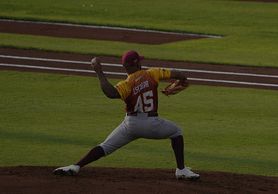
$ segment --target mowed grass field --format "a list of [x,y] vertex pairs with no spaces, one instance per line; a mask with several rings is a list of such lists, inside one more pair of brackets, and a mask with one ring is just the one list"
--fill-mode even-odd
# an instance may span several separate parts
[[0,2],[0,18],[7,18],[35,20],[67,22],[102,25],[131,27],[131,28],[154,29],[169,31],[175,31],[195,33],[223,35],[222,39],[203,39],[191,41],[182,41],[174,43],[158,45],[154,46],[141,44],[129,44],[118,42],[55,38],[35,36],[26,36],[0,33],[0,46],[28,48],[74,52],[96,54],[103,54],[120,56],[124,50],[128,50],[132,48],[136,49],[143,53],[146,57],[151,58],[178,60],[231,64],[258,66],[272,66],[277,67],[278,53],[278,3],[265,3],[225,0],[221,1],[215,0],[199,0],[195,1],[185,0],[177,0],[171,1],[163,0],[151,1],[143,0],[139,2],[122,0],[114,1],[98,1],[82,0],[78,1],[68,0],[47,1],[41,0],[28,0],[24,1],[14,0]]
[[[10,1],[0,1],[0,18],[7,18],[82,23],[87,24],[107,25],[210,34],[224,35],[222,39],[204,39],[157,45],[134,44],[118,42],[47,37],[0,33],[0,46],[84,53],[95,55],[111,55],[120,56],[125,50],[136,49],[148,58],[154,58],[244,65],[277,67],[278,55],[278,4],[268,3],[255,3],[235,1],[198,1],[176,0],[172,1],[160,0],[152,2],[148,1],[81,1],[58,0],[54,1],[30,0],[23,1],[12,0]],[[0,71],[0,166],[21,165],[66,165],[75,162],[93,146],[99,143],[120,123],[124,116],[124,104],[119,100],[112,100],[105,98],[100,89],[96,78],[6,71]],[[160,95],[160,115],[177,123],[184,129],[187,165],[197,170],[219,171],[278,176],[277,162],[278,138],[278,104],[277,91],[200,86],[191,86],[188,90],[170,98]],[[96,166],[158,168],[175,168],[174,157],[168,140],[155,141],[147,140],[138,140],[128,145],[110,156],[95,163]],[[114,84],[119,80],[113,80]]]
[[[92,77],[85,77],[60,75],[24,73],[1,71],[0,76],[0,86],[0,124],[0,153],[1,157],[0,166],[21,165],[67,165],[75,162],[94,146],[103,141],[106,137],[122,120],[124,116],[124,104],[119,100],[108,99],[103,95],[96,78]],[[278,124],[277,118],[278,110],[277,91],[203,86],[192,86],[186,91],[173,97],[159,96],[160,115],[177,123],[183,128],[185,139],[186,164],[197,170],[221,171],[277,176],[278,172],[277,164],[278,160],[277,150]],[[109,156],[98,161],[92,166],[129,167],[156,168],[175,168],[174,156],[172,152],[169,140],[137,140]],[[164,87],[166,83],[162,83],[160,88]],[[112,80],[113,84],[119,80]]]

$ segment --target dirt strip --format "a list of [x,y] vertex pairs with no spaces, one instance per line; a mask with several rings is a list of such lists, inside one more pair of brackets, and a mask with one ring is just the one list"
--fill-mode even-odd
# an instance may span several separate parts
[[137,30],[118,28],[112,28],[97,26],[75,25],[68,24],[50,23],[30,22],[26,21],[8,20],[0,20],[0,32],[21,34],[38,35],[59,37],[88,39],[103,40],[116,41],[137,43],[148,44],[160,44],[174,42],[184,40],[189,40],[193,39],[206,38],[206,36],[195,35],[193,34],[175,33],[141,30],[137,31]]
[[[186,62],[181,62],[145,59],[142,65],[149,67],[159,67],[176,68],[187,71],[190,83],[195,84],[216,85],[238,87],[248,87],[270,89],[278,90],[278,68],[265,68],[222,65],[205,64],[201,64]],[[0,64],[26,65],[38,67],[63,68],[73,70],[81,70],[92,71],[89,62],[93,56],[87,55],[65,53],[49,52],[33,50],[25,50],[4,48],[0,48],[0,55],[8,55],[26,57],[33,57],[47,59],[71,60],[71,62],[64,63],[57,61],[45,61],[30,59],[20,59],[0,57]],[[24,67],[9,67],[0,65],[0,70],[7,70],[28,71],[41,72],[60,73],[73,75],[94,76],[93,72],[80,72],[60,70],[56,71],[45,69],[31,69]],[[105,72],[120,73],[125,74],[123,67],[104,66],[103,68]],[[100,56],[101,60],[106,63],[120,64],[120,57],[116,57]],[[259,85],[247,85],[227,82],[225,81],[245,82],[270,84],[271,86]],[[125,75],[108,75],[112,77],[124,79]],[[199,81],[203,79],[215,80],[214,82],[208,81]],[[271,85],[276,85],[276,87],[272,86]]]
[[139,169],[117,168],[84,168],[79,175],[75,177],[66,177],[54,176],[51,172],[56,167],[2,167],[0,170],[0,183],[1,193],[10,194],[25,193],[31,194],[35,193],[46,194],[53,193],[57,194],[62,193],[80,193],[84,194],[91,193],[97,193],[108,194],[112,193],[131,194],[151,194],[156,193],[167,194],[172,193],[176,194],[185,193],[189,194],[214,193],[231,193],[244,194],[248,193],[257,194],[275,193],[278,189],[278,177],[267,177],[251,175],[245,175],[215,172],[199,172],[202,178],[198,181],[177,181],[174,176],[174,170],[160,169]]

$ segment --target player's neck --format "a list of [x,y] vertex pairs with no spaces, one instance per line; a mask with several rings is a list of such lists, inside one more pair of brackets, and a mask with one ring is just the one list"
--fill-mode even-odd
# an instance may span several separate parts
[[127,74],[129,75],[141,70],[142,69],[137,67],[134,67],[126,69]]

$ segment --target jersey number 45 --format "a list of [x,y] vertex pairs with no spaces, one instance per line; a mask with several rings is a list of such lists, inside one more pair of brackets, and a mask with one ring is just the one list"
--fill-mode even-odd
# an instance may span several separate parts
[[136,104],[134,108],[134,112],[148,112],[152,111],[154,107],[153,96],[153,91],[151,90],[146,92],[145,92],[142,94],[138,96]]

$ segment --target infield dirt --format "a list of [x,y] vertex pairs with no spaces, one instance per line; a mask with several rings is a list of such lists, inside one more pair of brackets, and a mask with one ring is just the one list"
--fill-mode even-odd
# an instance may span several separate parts
[[72,177],[65,177],[52,175],[52,170],[56,167],[6,167],[0,169],[0,183],[1,193],[9,194],[26,193],[31,194],[35,193],[48,194],[53,193],[57,194],[72,193],[105,193],[126,193],[130,194],[155,193],[173,193],[177,194],[182,193],[192,194],[201,193],[240,193],[244,194],[248,193],[252,194],[261,193],[275,193],[278,189],[278,179],[273,177],[268,177],[249,175],[244,175],[216,172],[199,172],[201,175],[201,179],[197,181],[179,181],[174,178],[174,170],[162,169],[139,169],[117,168],[86,168],[81,171],[79,175]]

